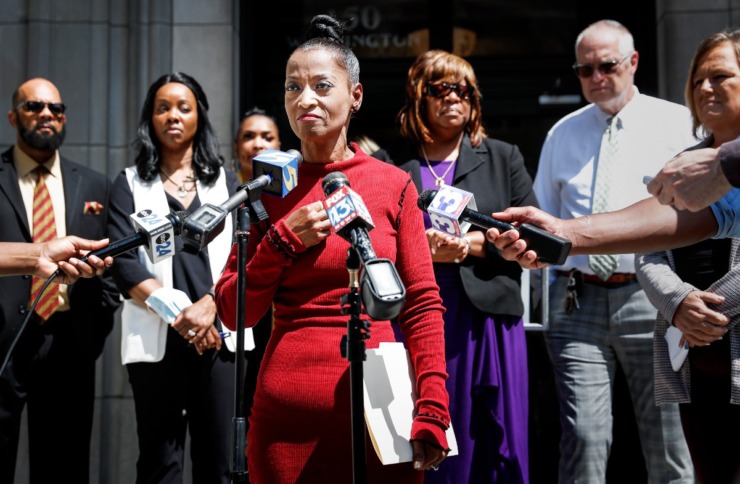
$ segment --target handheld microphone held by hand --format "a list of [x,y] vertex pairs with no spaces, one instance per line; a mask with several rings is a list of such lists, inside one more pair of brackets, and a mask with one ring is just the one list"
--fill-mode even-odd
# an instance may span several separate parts
[[342,172],[332,172],[325,176],[322,182],[323,193],[328,197],[324,200],[324,206],[333,229],[339,236],[352,243],[353,231],[359,232],[354,235],[359,247],[359,254],[363,262],[376,257],[367,232],[375,227],[363,199],[351,189],[347,178]]
[[332,172],[324,177],[322,185],[326,198],[324,205],[332,227],[337,234],[349,242],[358,255],[364,267],[361,278],[362,298],[368,314],[377,320],[387,320],[396,317],[400,312],[405,301],[405,289],[392,262],[388,259],[377,258],[368,233],[374,226],[369,212],[361,197],[351,189],[347,178],[342,172]]
[[436,229],[455,235],[450,229],[444,231],[445,227],[453,228],[455,223],[462,220],[484,229],[495,228],[502,233],[509,230],[517,230],[520,234],[521,239],[527,243],[528,248],[536,252],[540,261],[550,264],[563,264],[572,247],[571,241],[548,232],[534,225],[524,224],[517,226],[498,220],[480,213],[467,207],[467,201],[461,196],[453,197],[450,193],[461,190],[451,187],[443,187],[440,191],[428,189],[419,194],[418,207],[437,218]]
[[253,159],[253,179],[239,187],[236,193],[219,206],[208,204],[204,204],[185,220],[181,238],[184,244],[182,249],[188,253],[197,254],[223,231],[224,221],[227,215],[238,207],[250,197],[250,193],[260,190],[276,196],[283,197],[297,186],[297,169],[302,160],[302,156],[297,150],[291,150],[284,152],[277,150],[265,150]]
[[86,263],[90,255],[94,255],[102,259],[109,256],[116,256],[127,251],[141,246],[145,247],[148,258],[153,264],[173,256],[175,252],[175,236],[180,234],[183,222],[188,212],[180,211],[162,215],[155,213],[151,210],[146,209],[130,215],[135,230],[135,234],[111,243],[105,247],[89,253],[80,260]]

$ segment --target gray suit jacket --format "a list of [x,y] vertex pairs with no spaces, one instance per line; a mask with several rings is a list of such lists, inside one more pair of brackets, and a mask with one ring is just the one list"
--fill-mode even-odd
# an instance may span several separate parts
[[[675,263],[671,251],[637,254],[635,262],[637,276],[648,298],[659,311],[654,333],[654,356],[655,396],[657,404],[670,403],[690,403],[690,369],[688,359],[677,373],[672,370],[666,341],[664,337],[678,307],[688,294],[697,288],[681,280],[675,272]],[[740,318],[740,239],[732,239],[730,255],[730,271],[710,286],[706,291],[725,296],[725,301],[717,309],[731,319],[726,337],[730,337],[732,369],[731,404],[740,404],[740,328],[738,324]]]

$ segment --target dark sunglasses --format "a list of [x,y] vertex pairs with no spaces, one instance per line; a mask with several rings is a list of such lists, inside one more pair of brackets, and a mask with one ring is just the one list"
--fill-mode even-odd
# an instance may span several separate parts
[[598,69],[599,72],[604,75],[608,75],[613,73],[619,65],[627,59],[631,57],[632,53],[631,53],[619,60],[608,61],[596,64],[580,64],[576,63],[572,67],[577,76],[583,78],[588,78],[592,76],[594,72],[594,69]]
[[24,101],[16,106],[16,109],[24,108],[27,111],[33,113],[39,113],[44,110],[44,108],[48,106],[50,112],[55,115],[60,115],[65,112],[66,106],[62,103],[47,103],[39,101]]
[[442,82],[437,84],[427,83],[426,86],[426,94],[438,98],[443,98],[450,94],[454,90],[460,98],[465,100],[469,99],[471,95],[474,95],[475,89],[469,85],[463,85],[455,83],[453,84]]

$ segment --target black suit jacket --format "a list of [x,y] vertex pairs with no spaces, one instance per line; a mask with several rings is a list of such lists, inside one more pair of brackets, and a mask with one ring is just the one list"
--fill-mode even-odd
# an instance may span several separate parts
[[[74,333],[74,341],[79,342],[79,349],[94,360],[102,351],[105,338],[112,329],[114,312],[120,303],[117,290],[110,277],[105,275],[88,279],[81,279],[69,287],[70,310],[63,313],[55,313],[51,319],[64,317],[65,326]],[[66,234],[91,239],[101,239],[107,237],[108,200],[111,182],[106,176],[62,157],[61,164],[66,210]],[[32,242],[32,236],[19,186],[11,148],[2,154],[0,162],[0,240],[11,242]],[[31,286],[31,276],[0,277],[0,355],[5,355],[28,310]],[[104,208],[99,214],[83,213],[84,203],[97,200]]]
[[[463,140],[455,169],[453,186],[473,193],[478,211],[486,215],[503,210],[510,206],[539,205],[532,189],[532,181],[525,167],[523,157],[516,146],[498,140],[486,139],[477,147],[473,148],[467,134]],[[522,316],[523,304],[520,297],[521,268],[518,263],[504,260],[493,244],[486,244],[486,258],[468,257],[460,265],[460,274],[466,293],[476,307],[485,313]],[[388,150],[380,150],[372,156],[389,162],[410,173],[417,188],[421,193],[420,164],[425,162],[419,157],[417,147],[407,143]],[[470,230],[480,230],[475,226]]]

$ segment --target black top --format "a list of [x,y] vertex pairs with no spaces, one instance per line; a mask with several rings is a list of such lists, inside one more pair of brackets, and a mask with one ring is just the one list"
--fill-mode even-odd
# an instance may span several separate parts
[[[193,302],[202,298],[213,285],[208,255],[208,246],[198,254],[182,253],[182,241],[176,236],[176,252],[173,258],[173,287],[186,293]],[[133,196],[124,172],[115,179],[111,192],[110,203],[109,233],[111,240],[117,240],[133,234],[133,229],[129,215],[135,212]],[[111,269],[115,282],[124,296],[128,298],[128,292],[135,286],[145,280],[154,277],[139,261],[134,251],[129,251],[117,257]],[[202,205],[197,193],[190,207],[186,210],[178,198],[166,194],[169,207],[172,211],[187,211],[190,215]],[[226,170],[226,182],[229,196],[233,195],[239,185],[236,176],[233,172]]]

